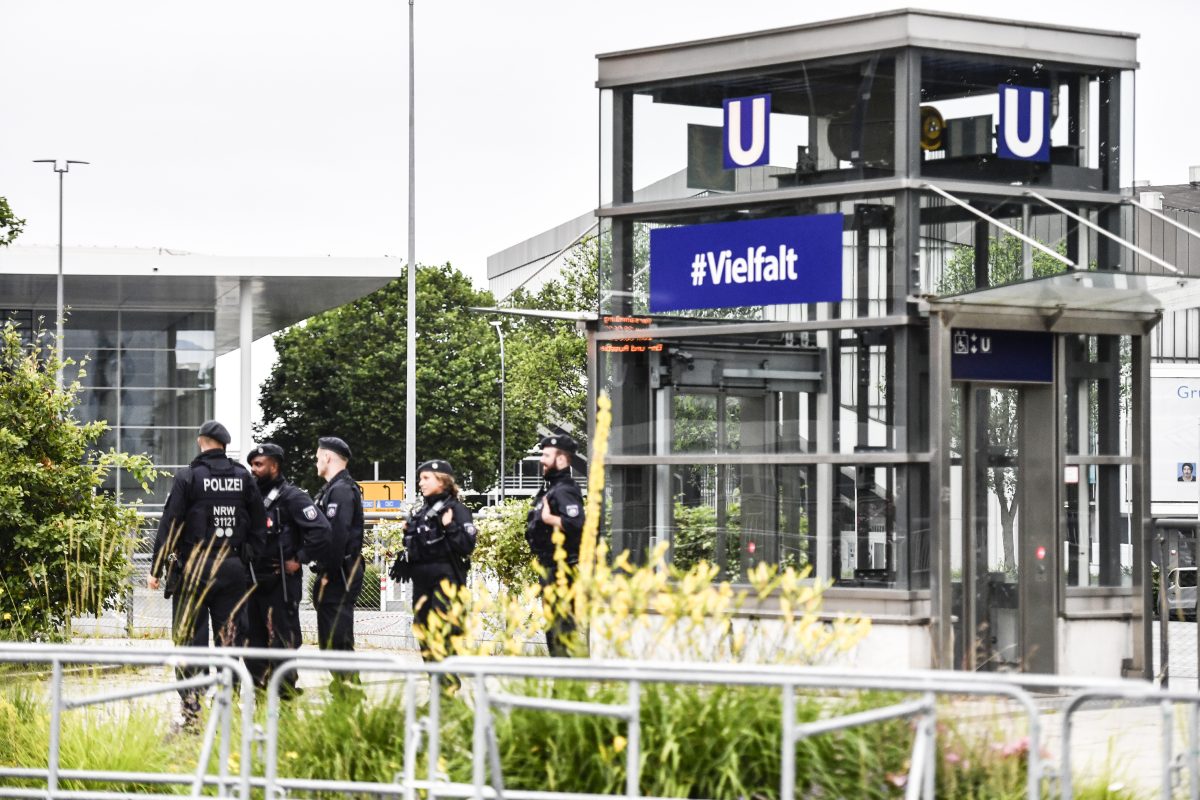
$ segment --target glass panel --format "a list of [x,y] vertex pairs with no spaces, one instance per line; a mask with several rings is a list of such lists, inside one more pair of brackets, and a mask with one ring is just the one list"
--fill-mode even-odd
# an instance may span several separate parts
[[897,533],[895,522],[895,467],[860,466],[835,467],[834,505],[833,576],[836,583],[843,586],[886,587],[894,585],[896,580]]
[[815,567],[817,554],[815,528],[816,468],[808,465],[729,465],[674,466],[671,470],[672,485],[678,489],[673,499],[670,529],[673,565],[685,571],[701,561],[718,564],[724,577],[743,581],[747,571],[762,563],[795,568]]
[[122,311],[120,317],[121,331],[120,342],[123,347],[134,348],[209,350],[215,348],[214,317],[211,313],[179,311]]
[[1022,656],[1020,643],[1018,589],[1020,575],[1019,552],[1020,521],[1017,500],[1019,496],[1018,441],[1019,426],[1018,389],[977,389],[974,411],[979,421],[975,431],[977,446],[975,450],[976,469],[973,484],[975,511],[973,524],[975,584],[975,669],[994,670],[1019,667]]
[[[1108,144],[1099,140],[1100,119],[1109,98],[1107,86],[1102,99],[1099,73],[1047,67],[1041,63],[954,54],[924,55],[921,67],[922,175],[930,177],[1010,183],[1053,185],[1062,188],[1101,190],[1110,188],[1100,167],[1101,147]],[[1000,158],[997,154],[996,132],[999,126],[1000,84],[1047,90],[1049,94],[1051,123],[1048,162]],[[1112,131],[1114,141],[1120,133]]]
[[126,389],[121,394],[121,421],[123,425],[142,426],[197,426],[213,416],[213,394],[211,390],[156,389]]
[[894,448],[896,430],[890,425],[891,415],[888,388],[892,365],[892,332],[886,329],[839,330],[839,369],[835,378],[838,388],[839,412],[834,421],[835,435],[839,451],[844,453],[889,450]]
[[121,427],[120,432],[120,446],[123,451],[133,454],[149,453],[157,464],[187,464],[198,452],[196,446],[196,428],[151,428]]
[[[876,55],[794,65],[775,72],[732,76],[712,76],[639,89],[633,98],[633,202],[690,197],[708,193],[750,193],[800,185],[894,175],[895,125],[895,69],[893,57]],[[745,162],[758,165],[726,169],[723,144],[724,101],[770,95],[769,135],[755,140],[747,121],[731,140],[731,146],[748,154]],[[747,118],[756,113],[751,103],[743,103]],[[612,103],[624,102],[619,92]]]
[[1065,484],[1064,493],[1067,511],[1067,528],[1063,551],[1063,566],[1068,586],[1126,586],[1132,583],[1132,546],[1129,532],[1130,524],[1127,510],[1123,508],[1120,500],[1122,467],[1110,465],[1084,465],[1079,468],[1078,481]]
[[129,387],[211,388],[215,358],[212,351],[198,350],[126,350],[121,352],[122,385]]
[[68,384],[78,379],[82,390],[88,390],[98,388],[114,388],[118,385],[119,367],[118,351],[106,349],[94,349],[84,350],[64,348],[64,357],[77,362],[64,369],[64,381]]
[[80,349],[115,348],[117,335],[115,328],[116,315],[110,311],[78,310],[70,312],[64,327],[64,348]]
[[100,420],[107,421],[110,425],[115,424],[117,417],[116,391],[109,389],[81,391],[74,412],[75,417],[82,422],[91,422]]

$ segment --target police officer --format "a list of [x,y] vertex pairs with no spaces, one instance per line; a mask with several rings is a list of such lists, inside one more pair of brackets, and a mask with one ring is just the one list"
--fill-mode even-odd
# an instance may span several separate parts
[[[540,460],[544,477],[543,486],[535,497],[527,519],[526,539],[535,558],[543,588],[559,583],[560,568],[567,587],[572,584],[578,559],[584,519],[582,494],[571,473],[571,462],[578,450],[578,444],[567,434],[554,434],[541,439],[542,452]],[[576,632],[577,624],[573,614],[573,605],[569,600],[554,602],[544,599],[552,621],[546,635],[550,656],[569,656],[568,639]],[[561,562],[555,560],[554,530],[561,530],[563,537],[562,548],[564,557]]]
[[[326,563],[329,557],[331,528],[327,519],[316,507],[307,493],[287,480],[283,472],[285,460],[283,448],[267,442],[251,450],[248,461],[262,498],[267,517],[266,549],[253,563],[256,585],[248,601],[249,646],[276,649],[298,649],[301,644],[299,605],[302,591],[301,564],[313,561]],[[263,659],[247,659],[247,665],[259,688],[266,688],[274,662]],[[287,687],[296,694],[295,672],[288,674]]]
[[414,627],[424,661],[437,660],[446,653],[432,650],[425,635],[429,615],[434,611],[445,612],[449,607],[442,585],[444,581],[457,588],[465,585],[477,536],[471,512],[460,500],[460,494],[450,462],[440,459],[420,463],[418,470],[418,486],[424,503],[408,520],[404,537],[404,548],[393,565],[390,574],[396,580],[412,580],[413,586]]
[[325,565],[318,565],[319,577],[313,590],[313,600],[317,611],[319,644],[321,649],[353,651],[354,647],[353,613],[356,600],[361,592],[364,572],[362,553],[363,533],[363,515],[360,489],[346,468],[352,453],[348,444],[337,436],[319,438],[316,460],[318,475],[326,481],[315,498],[316,505],[330,523],[332,551]]
[[[173,633],[175,644],[208,647],[210,623],[217,646],[244,646],[246,628],[245,605],[251,582],[246,561],[258,555],[265,548],[266,516],[259,490],[246,468],[226,457],[225,446],[232,440],[225,426],[213,419],[201,425],[196,442],[201,453],[185,468],[177,472],[165,504],[155,540],[149,588],[155,591],[166,573],[165,595],[172,599]],[[198,690],[180,690],[184,729],[194,730],[199,723],[200,707]],[[196,667],[177,670],[182,679],[198,674]]]

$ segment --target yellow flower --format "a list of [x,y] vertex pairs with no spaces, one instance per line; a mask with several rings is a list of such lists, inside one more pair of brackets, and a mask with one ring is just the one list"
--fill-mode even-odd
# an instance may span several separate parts
[[7,612],[6,611],[3,615],[3,620],[7,621],[12,619],[11,618],[11,614]]
[[614,753],[619,753],[623,751],[627,744],[627,740],[624,736],[618,735],[614,737],[612,744]]
[[298,752],[294,751],[287,751],[285,754],[285,758],[289,760],[295,760],[299,758]]

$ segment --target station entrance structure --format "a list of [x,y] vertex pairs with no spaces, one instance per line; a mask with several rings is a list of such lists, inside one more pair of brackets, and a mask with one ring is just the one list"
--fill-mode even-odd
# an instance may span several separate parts
[[[814,580],[831,582],[824,611],[868,614],[875,626],[857,658],[866,667],[945,667],[1094,675],[1149,674],[1149,588],[1143,552],[1149,529],[1149,335],[1165,306],[1200,301],[1171,265],[1124,240],[1121,209],[1131,204],[1133,103],[1137,35],[907,10],[599,56],[602,156],[598,246],[601,307],[589,334],[589,388],[610,393],[614,416],[608,468],[611,549],[642,558],[663,541],[677,566],[714,559],[734,581],[762,562],[810,569]],[[683,170],[675,196],[637,201],[633,189]]]

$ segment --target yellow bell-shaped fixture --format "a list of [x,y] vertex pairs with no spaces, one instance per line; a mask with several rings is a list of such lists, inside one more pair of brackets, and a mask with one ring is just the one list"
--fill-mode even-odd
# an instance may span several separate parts
[[937,151],[942,149],[945,143],[945,126],[943,118],[939,111],[934,106],[921,106],[920,111],[920,123],[921,127],[920,138],[920,145],[924,151]]

